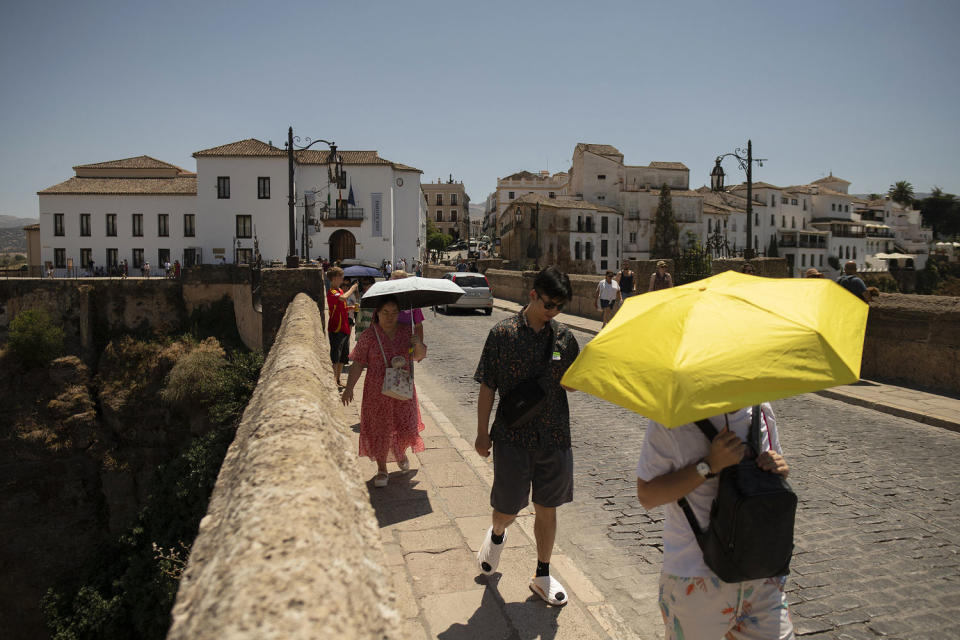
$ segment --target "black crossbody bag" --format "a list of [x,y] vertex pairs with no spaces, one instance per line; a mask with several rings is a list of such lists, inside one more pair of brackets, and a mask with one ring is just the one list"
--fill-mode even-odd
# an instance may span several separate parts
[[547,398],[549,367],[555,336],[552,325],[548,325],[550,334],[547,344],[547,350],[540,371],[535,375],[520,382],[506,394],[500,396],[499,410],[503,423],[503,427],[507,429],[517,428],[525,424],[542,410]]
[[[779,475],[759,469],[754,458],[761,450],[759,436],[760,406],[754,406],[748,442],[755,455],[723,470],[719,474],[718,493],[711,506],[709,528],[702,532],[687,500],[683,497],[677,502],[684,512],[702,551],[705,563],[721,580],[732,583],[785,575],[789,573],[789,566],[792,555],[795,517],[798,498],[786,480]],[[707,419],[695,423],[711,442],[718,432]]]

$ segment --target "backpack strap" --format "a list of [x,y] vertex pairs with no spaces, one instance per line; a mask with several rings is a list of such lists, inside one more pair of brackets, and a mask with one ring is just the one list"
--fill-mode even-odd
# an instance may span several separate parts
[[[758,454],[760,450],[759,441],[759,421],[761,411],[759,405],[753,407],[751,425],[748,439],[750,444]],[[699,540],[703,533],[689,503],[685,497],[681,497],[678,502],[686,517],[696,538]],[[704,419],[694,422],[708,440],[712,442],[714,438],[718,435],[718,432],[709,419]]]

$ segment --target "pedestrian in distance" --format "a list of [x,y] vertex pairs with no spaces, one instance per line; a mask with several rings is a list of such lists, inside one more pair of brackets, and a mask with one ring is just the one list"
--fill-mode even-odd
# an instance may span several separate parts
[[344,365],[349,363],[348,354],[350,327],[348,316],[349,309],[347,302],[357,289],[356,283],[346,290],[341,289],[344,278],[344,271],[339,267],[331,267],[327,273],[330,285],[327,295],[327,305],[329,314],[328,327],[328,334],[330,345],[330,351],[335,381],[340,390],[344,386],[339,379]]
[[624,263],[623,267],[615,279],[616,279],[619,285],[622,299],[630,298],[629,297],[635,294],[635,274],[630,268],[629,263]]
[[[415,387],[412,383],[413,362],[425,358],[425,350],[408,327],[398,323],[400,309],[396,298],[388,296],[380,299],[375,308],[372,325],[359,336],[356,346],[349,355],[352,363],[346,386],[342,391],[341,402],[348,406],[353,400],[355,387],[363,370],[367,370],[362,395],[359,446],[359,455],[377,461],[378,470],[373,482],[375,488],[385,488],[389,481],[388,462],[396,462],[403,473],[409,471],[410,465],[405,449],[415,452],[424,451],[425,445],[419,433],[425,429],[420,413]],[[401,368],[409,373],[411,380],[411,398],[399,399],[383,394],[383,388],[388,368]]]
[[648,289],[648,292],[656,291],[662,289],[674,287],[671,274],[667,270],[667,263],[663,260],[661,260],[656,263],[656,270],[651,276]]
[[844,266],[844,274],[838,278],[837,283],[839,284],[852,294],[862,299],[869,304],[870,300],[870,295],[863,280],[857,276],[857,267],[855,261],[847,261]]
[[[413,326],[414,335],[422,344],[424,340],[424,332],[423,328],[424,316],[420,308],[413,309],[402,309],[399,316],[398,321],[401,325]],[[395,269],[391,275],[391,280],[397,280],[409,277],[408,273],[401,269]]]
[[[529,586],[534,593],[553,606],[565,605],[568,599],[565,589],[550,573],[549,567],[557,529],[557,508],[573,499],[573,464],[567,391],[559,382],[579,353],[578,343],[569,329],[553,319],[573,297],[569,277],[551,265],[536,275],[527,305],[518,313],[496,324],[488,334],[474,378],[480,385],[477,408],[478,420],[475,450],[484,458],[493,453],[494,476],[490,499],[492,519],[477,557],[478,568],[484,575],[492,575],[497,569],[509,527],[521,509],[528,505],[531,492],[535,511],[534,527],[537,551],[537,568]],[[515,402],[518,394],[529,388],[531,383],[540,389],[540,401],[519,417],[504,406],[524,406]],[[490,430],[490,417],[495,395],[499,394],[500,401]]]
[[[696,424],[691,423],[670,429],[649,419],[637,470],[637,497],[647,511],[662,505],[665,517],[663,535],[663,562],[660,580],[660,605],[667,640],[695,639],[785,639],[794,637],[785,591],[786,575],[740,582],[723,582],[707,565],[690,522],[678,500],[684,497],[702,530],[711,519],[711,506],[718,493],[717,475],[725,468],[738,464],[744,456],[754,408],[749,407],[708,419],[718,433],[711,442]],[[786,478],[790,468],[782,456],[774,414],[770,404],[764,403],[760,408],[760,450],[755,464],[762,469]]]
[[822,279],[823,275],[820,271],[815,268],[810,268],[806,270],[805,275],[806,278]]
[[749,275],[755,275],[756,273],[755,267],[749,262],[745,262],[741,269],[741,273]]
[[617,281],[615,280],[613,271],[606,271],[604,279],[597,284],[595,305],[596,309],[600,311],[602,316],[602,329],[607,324],[612,316],[618,302],[622,301],[621,289]]

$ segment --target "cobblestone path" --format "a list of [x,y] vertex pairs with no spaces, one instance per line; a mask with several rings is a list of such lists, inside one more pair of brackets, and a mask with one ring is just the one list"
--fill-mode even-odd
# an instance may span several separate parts
[[[790,479],[801,500],[798,515],[796,549],[788,589],[797,634],[807,638],[854,639],[884,637],[911,639],[960,637],[955,620],[960,620],[960,435],[810,394],[775,402],[784,453],[792,468]],[[558,544],[590,578],[639,638],[663,637],[655,599],[662,551],[662,510],[647,513],[635,497],[635,467],[642,444],[644,423],[636,414],[583,393],[571,393],[570,398],[575,467],[575,502],[560,509]],[[496,309],[492,317],[464,314],[450,316],[427,314],[426,337],[430,356],[417,371],[417,382],[471,443],[475,437],[477,384],[471,379],[489,327],[508,314]],[[593,336],[574,330],[582,346]]]

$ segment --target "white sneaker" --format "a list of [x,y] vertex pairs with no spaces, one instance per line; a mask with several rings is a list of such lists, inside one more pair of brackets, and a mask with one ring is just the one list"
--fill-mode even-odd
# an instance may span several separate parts
[[477,555],[477,561],[478,567],[484,575],[492,575],[497,569],[502,551],[505,545],[506,537],[506,529],[504,532],[503,541],[499,544],[492,543],[492,525],[486,533],[483,543]]
[[529,585],[530,590],[548,603],[555,606],[562,606],[567,603],[567,599],[564,588],[555,578],[548,576],[533,577]]
[[389,481],[389,477],[387,473],[383,472],[379,472],[375,477],[373,481],[374,487],[379,488],[383,488],[387,486]]

